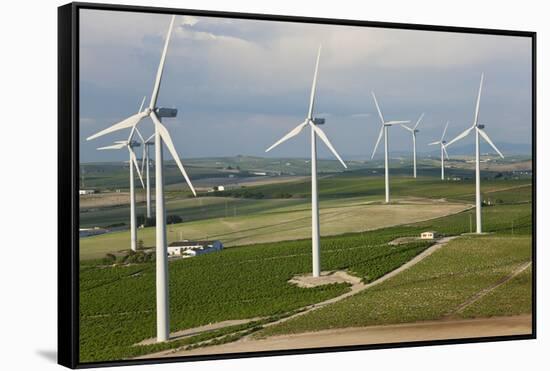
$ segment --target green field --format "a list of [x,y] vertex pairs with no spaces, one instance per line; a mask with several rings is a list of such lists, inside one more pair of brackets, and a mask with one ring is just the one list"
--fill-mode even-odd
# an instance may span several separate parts
[[[408,270],[380,284],[351,297],[275,326],[267,328],[255,336],[262,337],[292,333],[299,333],[326,329],[412,322],[426,320],[436,320],[452,314],[456,308],[477,293],[502,279],[523,263],[531,260],[531,236],[517,237],[495,235],[476,237],[462,237],[451,242]],[[470,317],[530,313],[531,292],[530,287],[530,273],[526,272],[466,309],[463,315]]]
[[[310,183],[306,181],[250,187],[244,190],[265,196],[261,199],[239,197],[243,191],[219,192],[218,197],[180,198],[171,197],[167,201],[167,215],[179,215],[185,222],[168,226],[168,240],[173,241],[181,238],[194,239],[215,238],[221,240],[227,246],[303,238],[309,235],[310,202],[309,197]],[[392,178],[392,196],[400,203],[387,207],[379,203],[384,190],[383,179],[346,174],[326,178],[319,180],[322,234],[330,235],[376,229],[394,225],[435,218],[460,211],[473,201],[474,184],[470,182],[441,181],[433,178],[419,178],[415,181],[409,177]],[[509,209],[517,204],[524,204],[513,211],[519,211],[515,218],[504,217],[501,228],[510,229],[513,221],[518,231],[530,223],[530,180],[491,180],[483,183],[483,197]],[[106,253],[126,249],[129,244],[129,234],[127,230],[114,233],[81,239],[81,259],[91,259],[101,257]],[[80,214],[81,226],[108,225],[128,221],[129,209],[125,206],[97,209]],[[470,231],[470,215],[463,213],[450,225],[433,226],[454,233]],[[154,246],[154,227],[138,230],[138,237],[147,246]],[[488,218],[499,217],[491,207],[483,209]],[[422,197],[425,201],[414,203],[409,197]],[[276,198],[281,194],[291,194],[293,198]],[[142,204],[138,209],[138,214],[145,212]],[[506,209],[498,209],[497,213],[506,212]],[[426,201],[426,197],[439,202]],[[442,200],[452,204],[444,204]]]
[[505,284],[499,287],[468,307],[459,315],[466,318],[500,316],[506,316],[530,313],[532,312],[532,267],[529,267]]
[[[280,200],[266,200],[260,203],[266,206],[260,211],[242,216],[207,219],[169,225],[167,231],[168,241],[174,241],[182,238],[193,239],[220,239],[226,247],[239,245],[307,238],[311,233],[311,210],[309,204],[294,204]],[[464,210],[468,205],[458,203],[406,202],[394,205],[390,208],[384,205],[367,203],[359,199],[321,201],[320,219],[322,235],[327,236],[380,228],[398,224],[430,219]],[[81,259],[86,259],[102,257],[105,253],[127,249],[129,242],[129,231],[121,231],[92,237],[82,238],[80,242]],[[150,227],[138,230],[138,238],[144,242],[144,246],[155,246],[155,227]]]
[[[80,239],[81,264],[80,271],[80,349],[82,362],[127,358],[184,345],[196,346],[203,340],[232,341],[246,334],[262,336],[341,327],[435,319],[451,314],[454,309],[480,291],[494,284],[531,257],[532,210],[530,180],[493,179],[482,182],[484,200],[491,200],[491,206],[483,207],[483,227],[490,235],[460,237],[408,270],[366,291],[284,323],[262,330],[262,326],[279,318],[291,315],[305,306],[338,296],[349,291],[348,284],[336,284],[310,288],[299,288],[286,282],[293,276],[311,271],[309,182],[304,182],[248,187],[257,199],[234,193],[198,198],[174,197],[168,200],[169,214],[181,214],[185,222],[168,226],[168,241],[184,238],[216,238],[231,247],[220,252],[188,259],[169,261],[171,332],[227,320],[260,318],[248,324],[233,326],[166,343],[143,346],[133,346],[141,341],[155,336],[155,262],[105,267],[101,259],[106,252],[128,249],[129,233],[124,231]],[[473,200],[474,183],[467,181],[453,182],[421,177],[415,181],[407,177],[392,177],[392,193],[395,201],[390,205],[382,205],[383,179],[345,173],[321,179],[319,183],[321,204],[321,258],[322,270],[343,270],[370,282],[400,266],[430,246],[431,242],[416,242],[395,246],[386,244],[398,237],[416,236],[423,230],[435,230],[447,235],[456,235],[470,231],[475,222],[474,210],[459,211]],[[530,271],[528,269],[455,315],[465,317],[472,317],[528,313],[530,308]],[[92,217],[102,221],[102,214],[114,221],[128,211],[123,208],[102,208]],[[137,230],[146,247],[154,244],[154,227]],[[280,242],[258,243],[271,237]],[[281,192],[291,194],[291,198],[279,198]]]
[[[282,243],[262,244],[224,250],[219,253],[170,262],[170,286],[171,331],[179,330],[225,320],[283,315],[306,305],[340,295],[348,290],[348,284],[336,284],[310,289],[299,288],[286,282],[295,275],[308,272],[311,268],[311,247],[309,239]],[[99,266],[94,261],[81,265],[80,274],[80,338],[81,361],[108,360],[135,356],[157,350],[159,345],[145,346],[131,346],[141,341],[155,336],[155,263],[146,263],[112,268]],[[428,247],[431,242],[419,242],[391,247],[385,243],[393,238],[393,233],[381,233],[374,235],[353,234],[322,239],[323,269],[347,269],[362,277],[368,282],[401,265]],[[169,348],[175,344],[164,344]]]

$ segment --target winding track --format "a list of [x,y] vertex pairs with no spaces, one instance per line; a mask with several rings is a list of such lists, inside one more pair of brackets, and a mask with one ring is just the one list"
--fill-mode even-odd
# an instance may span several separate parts
[[[267,324],[263,326],[265,328],[273,326],[287,321],[306,314],[323,307],[338,302],[358,293],[381,283],[399,274],[420,262],[444,246],[449,242],[460,236],[451,236],[440,239],[436,243],[419,254],[409,261],[392,271],[372,282],[368,284],[364,284],[358,280],[351,279],[346,282],[351,283],[351,290],[339,296],[301,308],[302,310],[295,314]],[[198,351],[201,355],[201,349],[207,349],[206,353],[210,354],[219,353],[224,353],[223,348],[227,347],[232,350],[235,346],[234,344],[244,344],[260,342],[264,342],[266,340],[252,340],[248,335],[235,342],[222,345],[197,349],[193,351],[187,351],[180,349],[174,349],[146,355],[137,358],[148,358],[167,357],[183,355],[194,354]],[[192,328],[186,331],[194,332]],[[248,345],[244,345],[244,349],[247,349]],[[229,352],[236,352],[234,350]]]

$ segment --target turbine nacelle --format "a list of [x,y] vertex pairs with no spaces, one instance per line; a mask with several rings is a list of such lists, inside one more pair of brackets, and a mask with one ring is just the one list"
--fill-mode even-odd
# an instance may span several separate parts
[[156,108],[155,111],[158,117],[161,118],[173,118],[177,116],[178,111],[176,108],[172,108],[158,107],[160,108]]
[[313,115],[315,99],[316,87],[318,70],[321,50],[321,46],[319,48],[315,68],[312,86],[310,94],[310,101],[307,115],[304,121],[293,129],[267,149],[265,152],[269,152],[280,144],[297,135],[307,126],[309,126],[315,135],[323,141],[328,148],[338,160],[345,169],[347,166],[334,148],[326,135],[319,126],[325,124],[325,118],[314,118]]
[[376,151],[381,140],[384,135],[384,129],[393,125],[400,125],[411,132],[417,127],[411,128],[405,125],[410,123],[410,120],[390,121],[385,121],[381,110],[377,100],[374,92],[371,92],[378,114],[379,118],[380,118],[381,126],[377,141],[374,148],[371,158],[374,158]]
[[474,130],[495,150],[501,158],[504,158],[503,154],[500,151],[492,141],[484,129],[486,124],[478,124],[480,100],[483,83],[483,73],[481,77],[475,109],[475,113],[473,125],[465,130],[449,142],[447,145],[450,145],[464,138],[470,134]]

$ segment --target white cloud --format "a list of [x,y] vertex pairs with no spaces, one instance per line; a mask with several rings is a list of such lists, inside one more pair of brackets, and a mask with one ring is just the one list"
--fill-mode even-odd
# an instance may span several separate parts
[[191,16],[183,16],[182,19],[181,24],[187,26],[193,26],[199,22],[199,20],[197,17]]
[[[441,123],[451,118],[459,131],[461,123],[470,120],[480,71],[485,70],[487,83],[483,95],[482,119],[490,122],[497,139],[517,134],[529,139],[529,130],[516,130],[515,122],[530,122],[530,40],[513,37],[277,22],[183,16],[178,18],[170,44],[159,102],[178,106],[182,118],[192,117],[191,123],[200,134],[219,126],[224,129],[225,139],[233,134],[245,153],[247,138],[265,135],[269,141],[286,127],[291,128],[306,112],[318,44],[323,43],[316,106],[319,112],[330,112],[334,117],[327,125],[328,132],[340,123],[355,125],[364,137],[376,137],[378,123],[370,91],[375,90],[385,115],[389,118],[415,120],[422,111],[428,112],[422,130],[439,136]],[[119,119],[133,111],[144,93],[149,96],[170,17],[158,14],[84,11],[81,20],[81,82],[93,85],[94,93],[86,95],[94,104],[95,113],[103,118],[96,123],[105,123],[106,115]],[[358,136],[348,130],[334,133],[335,139],[352,145]],[[246,136],[242,131],[254,128],[254,135]],[[93,121],[83,123],[86,128],[94,126]],[[107,113],[99,109],[108,105],[111,110]],[[93,110],[88,108],[85,115],[93,117]],[[119,105],[123,98],[129,102],[127,106]],[[358,148],[365,148],[362,140]]]

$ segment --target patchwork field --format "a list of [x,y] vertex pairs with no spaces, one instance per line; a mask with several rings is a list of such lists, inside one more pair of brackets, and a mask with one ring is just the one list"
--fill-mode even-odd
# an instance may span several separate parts
[[[451,321],[489,330],[511,316],[527,316],[531,309],[531,239],[532,221],[531,186],[528,180],[489,180],[483,183],[483,226],[488,235],[458,237],[411,267],[382,282],[355,294],[348,282],[308,288],[299,287],[288,282],[291,278],[311,272],[309,183],[303,181],[270,185],[256,185],[237,192],[232,191],[195,199],[171,193],[168,213],[183,216],[184,223],[169,225],[168,240],[203,238],[220,239],[228,248],[218,253],[169,262],[171,333],[187,334],[169,342],[139,344],[155,336],[155,261],[127,264],[105,265],[101,258],[108,252],[127,249],[129,233],[124,231],[81,239],[80,296],[81,361],[88,362],[146,356],[176,349],[180,355],[229,349],[245,344],[315,332],[381,326],[380,334],[388,333],[382,326],[396,326],[419,321],[427,328],[438,321]],[[425,254],[434,242],[414,240],[398,245],[387,244],[397,238],[416,236],[424,230],[436,230],[448,237],[470,232],[475,222],[473,210],[468,209],[473,200],[473,183],[442,181],[431,178],[393,178],[392,185],[393,202],[389,205],[380,204],[384,186],[380,179],[344,174],[321,179],[321,262],[323,271],[343,271],[360,279],[363,284],[376,283],[378,279]],[[115,208],[101,208],[85,217],[117,221],[126,210]],[[154,245],[154,228],[143,228],[137,234],[146,247]],[[308,311],[311,306],[340,297],[339,301]],[[489,326],[475,322],[488,317],[496,317]]]
[[[281,200],[266,200],[254,202],[246,206],[257,211],[244,216],[216,218],[169,225],[167,230],[168,240],[173,241],[181,238],[194,239],[220,239],[226,247],[306,238],[311,234],[311,210],[309,204],[297,204],[291,201]],[[471,206],[467,204],[459,203],[435,202],[428,199],[419,199],[403,200],[389,207],[385,205],[364,202],[358,199],[344,199],[342,200],[321,202],[320,220],[322,236],[324,236],[363,231],[436,218],[460,212]],[[80,239],[81,259],[99,258],[110,252],[126,249],[129,244],[129,234],[126,230],[97,236]],[[154,246],[155,236],[154,226],[138,230],[138,238],[142,240],[145,246]],[[225,204],[213,201],[211,207],[223,208]],[[241,202],[236,202],[241,206]]]
[[[261,244],[225,250],[219,253],[170,262],[170,266],[171,330],[175,331],[221,321],[262,317],[269,321],[288,314],[307,305],[337,296],[349,290],[347,284],[336,284],[310,289],[300,288],[287,282],[293,275],[307,273],[311,267],[311,246],[308,239],[281,243]],[[191,340],[185,339],[178,342],[143,346],[131,346],[155,335],[155,267],[154,262],[112,268],[90,263],[80,265],[80,304],[81,356],[83,361],[104,360],[131,357],[184,344]],[[392,232],[368,236],[359,234],[322,238],[323,249],[322,256],[324,269],[348,269],[368,282],[398,267],[429,246],[430,242],[418,242],[389,248],[386,243],[393,238]]]
[[[373,325],[403,323],[440,319],[452,316],[474,317],[530,313],[530,285],[528,271],[514,280],[510,281],[486,296],[464,307],[460,306],[486,288],[497,283],[524,264],[531,261],[531,236],[514,237],[494,235],[490,236],[462,237],[453,241],[407,271],[379,285],[333,305],[312,312],[259,332],[258,337],[323,330],[332,328],[359,327]],[[494,305],[497,297],[501,305]],[[516,296],[504,296],[515,292]]]

